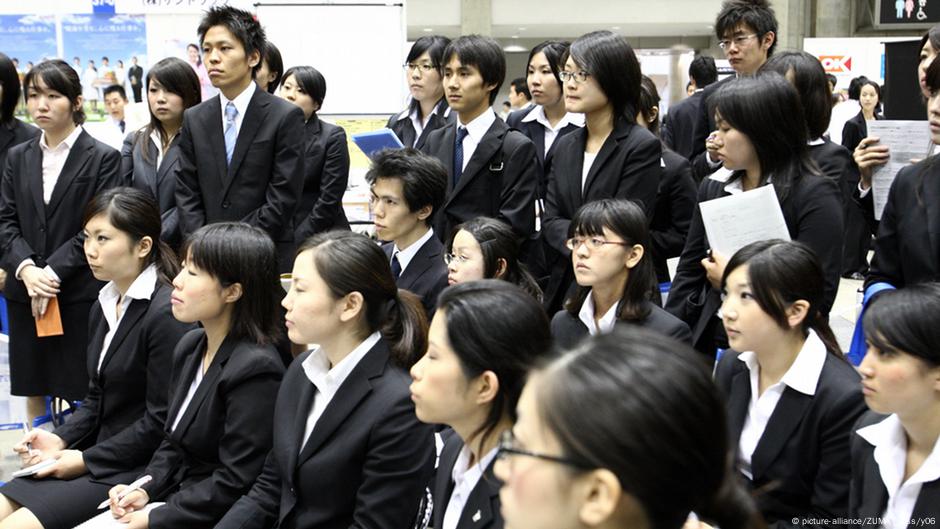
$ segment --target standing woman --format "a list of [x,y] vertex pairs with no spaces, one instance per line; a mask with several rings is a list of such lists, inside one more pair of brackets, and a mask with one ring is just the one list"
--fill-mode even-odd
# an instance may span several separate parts
[[322,106],[326,91],[326,81],[322,74],[311,66],[298,66],[287,69],[282,80],[280,96],[303,110],[305,122],[304,180],[303,189],[294,214],[294,241],[297,246],[314,234],[335,229],[349,229],[342,202],[347,185],[350,161],[345,131],[340,127],[320,120],[316,113]]
[[428,35],[419,38],[412,46],[403,67],[410,92],[410,101],[407,109],[396,115],[390,117],[386,126],[394,131],[404,146],[419,149],[423,146],[429,132],[454,123],[456,116],[452,114],[445,97],[441,73],[444,50],[451,41],[447,37],[436,35]]
[[572,236],[566,243],[572,254],[572,264],[578,288],[565,304],[565,308],[554,315],[551,325],[552,335],[558,345],[565,347],[571,346],[584,336],[610,332],[617,323],[640,326],[690,344],[691,337],[688,325],[651,302],[651,296],[659,294],[657,286],[645,214],[639,206],[628,200],[604,199],[586,204],[579,209],[572,222]]
[[928,283],[886,293],[866,312],[864,325],[868,338],[868,351],[859,368],[866,402],[872,411],[865,413],[856,425],[857,430],[851,440],[852,474],[850,505],[851,518],[881,518],[885,527],[900,529],[934,523],[940,515],[940,386],[940,283]]
[[502,529],[504,524],[500,513],[499,494],[500,483],[492,473],[500,438],[511,429],[516,419],[516,406],[529,369],[551,349],[547,318],[539,303],[516,287],[502,281],[482,280],[453,286],[442,292],[429,332],[428,352],[411,368],[411,392],[417,416],[423,423],[448,425],[456,433],[446,441],[441,453],[433,490],[433,527],[444,529]]
[[427,325],[424,309],[416,296],[397,289],[386,255],[371,239],[345,230],[318,234],[301,244],[295,259],[290,290],[283,301],[290,340],[298,344],[318,343],[318,347],[295,358],[283,380],[274,412],[274,444],[258,480],[215,527],[219,529],[238,528],[347,528],[352,527],[403,528],[411,526],[434,466],[433,429],[418,422],[408,388],[409,380],[406,371],[427,348]]
[[[0,187],[0,246],[4,252],[2,266],[8,276],[4,292],[9,305],[11,394],[27,396],[29,419],[44,413],[44,395],[51,395],[77,401],[86,395],[88,381],[85,366],[89,313],[103,283],[95,281],[82,250],[82,211],[96,194],[119,183],[120,154],[87,134],[81,125],[84,120],[82,87],[76,72],[62,60],[48,60],[39,64],[28,73],[24,82],[28,111],[43,132],[41,136],[16,146],[8,152]],[[37,337],[35,318],[45,313],[51,298],[56,298],[63,328],[63,335]]]
[[122,150],[121,175],[125,184],[150,193],[157,200],[162,220],[162,230],[161,239],[176,250],[182,244],[175,199],[176,180],[180,162],[178,144],[184,111],[201,102],[198,76],[182,59],[170,57],[159,61],[148,71],[145,84],[151,121],[146,127],[127,135]]
[[759,508],[771,527],[801,527],[797,521],[809,518],[847,518],[850,470],[849,445],[853,424],[865,410],[858,374],[844,357],[829,326],[823,306],[824,278],[819,262],[810,247],[797,242],[772,240],[753,243],[736,252],[727,264],[722,279],[722,316],[731,349],[719,360],[714,378],[727,399],[731,438],[736,443],[736,466],[756,495]]
[[875,81],[867,80],[860,88],[859,96],[860,112],[845,124],[842,134],[842,145],[853,152],[863,138],[868,137],[867,122],[885,119],[880,110],[881,104],[881,88]]
[[34,478],[16,478],[0,488],[0,527],[68,529],[96,514],[95,507],[112,485],[133,479],[142,471],[145,461],[131,462],[124,458],[127,446],[149,446],[150,453],[157,448],[166,417],[169,372],[174,346],[191,327],[174,319],[170,309],[171,280],[178,272],[178,262],[172,250],[160,240],[160,216],[155,201],[145,192],[125,187],[106,190],[91,201],[84,212],[85,253],[95,278],[109,283],[101,290],[90,314],[91,339],[88,345],[87,370],[91,382],[84,400],[68,421],[51,432],[37,428],[29,432],[15,448],[26,466],[44,459],[56,459],[55,465],[38,473]]
[[[818,307],[822,314],[827,315],[836,295],[840,271],[843,227],[841,194],[837,182],[820,175],[809,155],[806,123],[798,93],[784,77],[772,72],[753,77],[739,78],[723,84],[713,97],[718,128],[716,135],[723,144],[717,152],[724,164],[725,171],[718,171],[701,182],[698,203],[770,185],[774,187],[791,239],[803,242],[815,252],[824,270],[823,296]],[[665,308],[688,324],[692,331],[694,347],[712,359],[718,346],[723,347],[726,341],[717,313],[721,303],[719,286],[728,256],[710,250],[699,206],[694,211],[687,238]]]
[[0,52],[0,171],[3,171],[8,151],[18,144],[23,143],[40,135],[41,129],[28,125],[15,117],[15,110],[20,98],[21,90],[18,74],[11,60],[5,55]]
[[601,198],[623,198],[637,201],[643,208],[649,220],[653,217],[658,188],[662,173],[660,162],[662,151],[661,142],[651,133],[635,123],[639,101],[641,74],[639,63],[631,46],[624,38],[608,31],[596,31],[579,37],[569,48],[560,77],[563,81],[567,111],[585,114],[585,126],[559,139],[548,181],[542,233],[554,255],[548,255],[552,273],[546,288],[544,303],[551,313],[559,308],[573,282],[570,263],[570,252],[565,246],[572,217],[581,205]]

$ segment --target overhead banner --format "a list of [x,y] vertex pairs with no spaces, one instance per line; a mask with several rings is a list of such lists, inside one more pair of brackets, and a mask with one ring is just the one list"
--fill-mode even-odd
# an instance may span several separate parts
[[128,68],[131,56],[137,56],[139,60],[146,64],[147,47],[145,15],[135,15],[96,13],[94,14],[75,14],[62,16],[62,35],[64,56],[68,58],[79,57],[85,65],[90,58],[100,66],[100,59],[107,56],[113,69],[119,60],[123,60]]
[[51,15],[0,15],[0,51],[12,58],[18,59],[20,71],[24,71],[28,62],[35,64],[47,58],[53,58],[57,56],[57,45],[55,23],[55,17]]

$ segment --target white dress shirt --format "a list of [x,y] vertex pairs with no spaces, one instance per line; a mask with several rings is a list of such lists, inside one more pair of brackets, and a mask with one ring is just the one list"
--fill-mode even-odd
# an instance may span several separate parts
[[442,529],[456,529],[467,501],[473,490],[497,454],[499,448],[494,448],[485,455],[479,462],[472,465],[469,464],[471,453],[469,448],[465,445],[458,456],[452,471],[452,478],[455,484],[453,491],[447,504],[442,524]]
[[541,105],[537,105],[520,121],[525,122],[536,122],[542,125],[544,130],[544,151],[543,155],[547,154],[561,129],[571,124],[583,128],[585,121],[584,115],[580,113],[573,113],[569,112],[553,127],[544,113],[544,109]]
[[764,394],[759,394],[759,383],[760,367],[755,353],[750,351],[741,353],[737,359],[746,364],[750,374],[751,399],[748,407],[748,411],[739,441],[739,468],[749,479],[753,479],[751,471],[751,461],[753,454],[786,387],[789,387],[808,396],[814,395],[828,353],[824,344],[814,330],[810,330],[801,350],[790,367],[780,381],[765,389]]
[[598,321],[594,321],[595,309],[592,292],[589,292],[584,301],[579,312],[579,319],[587,328],[590,335],[594,335],[608,333],[613,330],[617,320],[616,315],[616,310],[618,305],[616,302]]
[[334,396],[345,380],[362,359],[375,345],[381,337],[380,332],[376,331],[363,341],[336,365],[331,367],[329,360],[324,350],[318,347],[302,362],[302,367],[307,377],[315,387],[313,402],[305,427],[303,441],[300,446],[301,451],[308,440],[318,421]]
[[[133,300],[150,300],[158,279],[155,265],[149,265],[132,283],[123,297],[113,281],[106,284],[99,292],[98,300],[108,326],[108,331],[104,338],[98,361],[97,368],[99,372],[104,358],[116,332],[129,306]],[[117,309],[120,303],[119,316]]]
[[483,137],[497,119],[496,113],[488,109],[479,116],[466,125],[459,122],[454,126],[464,126],[467,130],[468,134],[463,138],[463,163],[461,171],[465,170],[477,147]]
[[860,429],[856,433],[869,443],[874,446],[873,457],[878,466],[880,475],[888,494],[888,502],[882,517],[882,524],[885,529],[905,529],[909,525],[915,505],[923,484],[940,479],[940,439],[937,440],[931,452],[917,471],[904,482],[907,451],[907,437],[902,425],[895,413],[880,422]]
[[[422,119],[419,115],[420,107],[416,105],[413,111],[410,107],[411,103],[409,103],[409,108],[399,114],[398,119],[400,121],[404,119],[410,119],[411,122],[415,131],[415,138],[413,144],[409,147],[413,147],[418,141],[423,132],[425,125],[433,115],[438,114],[439,107],[436,104],[431,113],[426,116]],[[448,105],[445,110],[442,117],[446,119],[451,111],[451,109]]]
[[396,243],[393,246],[392,257],[397,256],[402,274],[420,249],[433,235],[433,229],[428,229],[428,231],[419,239],[404,249],[399,249]]
[[[256,85],[253,80],[246,89],[231,101],[234,105],[237,111],[235,119],[236,137],[239,132],[244,117],[250,102],[256,89]],[[219,92],[219,97],[222,113],[222,131],[225,131],[227,124],[227,120],[225,112],[226,107],[229,101],[222,92]]]
[[[155,167],[159,169],[165,156],[166,152],[163,147],[163,143],[159,131],[153,130],[151,133],[150,138],[151,142],[156,146],[157,154],[157,158]],[[168,146],[179,133],[177,132],[174,136],[169,139]]]
[[584,158],[582,167],[581,184],[582,195],[583,194],[586,183],[587,178],[594,163],[597,157],[597,153],[589,153],[585,151],[584,154]]
[[187,394],[173,422],[171,432],[175,430],[189,406],[204,377],[203,369],[202,367],[203,361],[201,360],[198,364],[194,377],[187,391]]

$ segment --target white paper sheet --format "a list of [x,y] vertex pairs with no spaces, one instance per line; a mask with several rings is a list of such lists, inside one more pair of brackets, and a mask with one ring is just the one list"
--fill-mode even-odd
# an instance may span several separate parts
[[730,258],[736,251],[753,242],[772,239],[790,240],[789,232],[777,197],[772,185],[766,185],[753,190],[699,203],[705,229],[711,249],[719,252]]
[[910,164],[912,159],[923,159],[932,152],[933,146],[927,121],[879,120],[867,121],[868,136],[875,136],[879,138],[879,144],[888,146],[890,150],[890,160],[885,164],[877,167],[873,170],[871,191],[874,205],[874,216],[879,221],[886,203],[891,184],[899,171],[904,167]]

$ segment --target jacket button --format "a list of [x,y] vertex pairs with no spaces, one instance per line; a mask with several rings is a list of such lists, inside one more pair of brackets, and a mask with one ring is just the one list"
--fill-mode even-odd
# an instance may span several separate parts
[[229,208],[230,204],[230,202],[226,201],[225,200],[222,204],[222,208],[225,209]]
[[44,226],[40,226],[39,230],[42,234],[43,233],[45,232],[45,228]]

